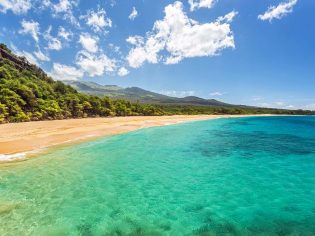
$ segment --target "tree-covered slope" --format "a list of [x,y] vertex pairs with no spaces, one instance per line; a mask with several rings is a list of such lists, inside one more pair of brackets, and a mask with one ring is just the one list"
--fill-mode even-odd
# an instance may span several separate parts
[[0,122],[14,122],[34,120],[59,119],[82,117],[104,116],[141,115],[161,115],[165,113],[158,107],[147,105],[133,104],[128,101],[120,100],[113,101],[107,97],[93,96],[79,93],[69,85],[66,85],[60,81],[55,81],[44,73],[41,69],[34,65],[29,64],[25,59],[16,56],[9,51],[5,45],[0,45]]

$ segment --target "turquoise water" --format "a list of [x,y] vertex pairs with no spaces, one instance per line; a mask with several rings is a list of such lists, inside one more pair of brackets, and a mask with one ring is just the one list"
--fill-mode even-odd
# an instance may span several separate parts
[[252,118],[224,119],[196,122],[141,130],[55,150],[30,160],[0,167],[0,235],[242,235],[315,235],[315,117],[256,117]]

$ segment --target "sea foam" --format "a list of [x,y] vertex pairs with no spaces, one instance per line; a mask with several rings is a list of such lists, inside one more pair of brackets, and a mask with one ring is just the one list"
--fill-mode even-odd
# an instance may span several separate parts
[[24,151],[23,153],[9,154],[0,154],[0,162],[3,161],[12,161],[20,159],[22,159],[26,158],[26,154]]

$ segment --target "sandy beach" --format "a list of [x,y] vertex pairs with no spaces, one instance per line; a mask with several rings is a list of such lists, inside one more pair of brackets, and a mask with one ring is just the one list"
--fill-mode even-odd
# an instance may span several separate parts
[[68,144],[94,139],[98,137],[123,133],[143,128],[167,125],[185,122],[203,120],[214,119],[224,117],[238,117],[240,116],[224,115],[206,115],[186,116],[179,116],[131,117],[94,118],[46,121],[44,121],[21,123],[12,123],[0,125],[0,162],[7,162],[31,156],[43,150],[57,145]]

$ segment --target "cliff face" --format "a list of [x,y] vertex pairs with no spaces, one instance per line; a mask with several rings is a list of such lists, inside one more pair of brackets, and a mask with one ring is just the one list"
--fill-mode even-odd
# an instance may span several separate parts
[[17,70],[21,71],[26,70],[31,72],[40,78],[45,80],[48,82],[52,82],[53,80],[49,77],[47,75],[42,69],[35,65],[28,62],[26,58],[24,57],[20,57],[16,55],[13,54],[10,49],[7,48],[6,45],[2,44],[0,44],[0,61],[7,60],[11,62]]
[[10,51],[6,50],[1,47],[0,48],[0,60],[6,59],[14,63],[17,68],[18,66],[18,69],[27,69],[31,67],[31,64],[27,62],[25,58],[14,56]]

